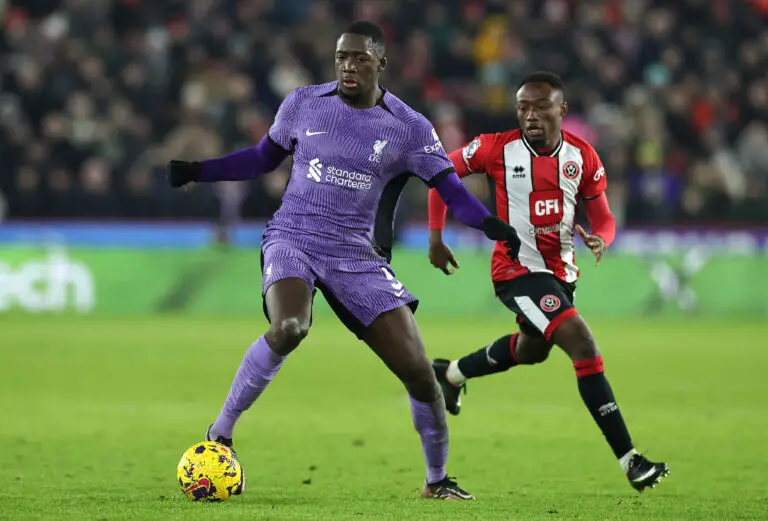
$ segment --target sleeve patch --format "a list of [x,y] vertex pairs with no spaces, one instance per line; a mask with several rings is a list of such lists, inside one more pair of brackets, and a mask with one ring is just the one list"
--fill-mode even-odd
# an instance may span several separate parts
[[476,138],[466,146],[463,150],[463,157],[465,161],[467,161],[472,158],[479,148],[480,148],[481,144],[480,138]]

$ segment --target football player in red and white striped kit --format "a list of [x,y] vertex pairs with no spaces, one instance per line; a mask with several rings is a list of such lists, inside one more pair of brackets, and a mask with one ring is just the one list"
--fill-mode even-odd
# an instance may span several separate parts
[[[588,142],[562,129],[562,119],[567,110],[561,77],[549,72],[537,72],[522,80],[516,95],[519,129],[493,134],[481,134],[464,147],[449,154],[460,177],[483,173],[491,183],[497,216],[516,229],[522,243],[517,260],[511,260],[503,243],[496,242],[492,257],[491,275],[496,295],[517,317],[520,332],[505,336],[458,360],[435,359],[432,364],[443,388],[447,410],[455,416],[461,410],[460,394],[468,379],[506,371],[515,366],[540,363],[546,360],[553,345],[559,345],[572,360],[581,397],[607,440],[632,486],[640,491],[661,481],[669,472],[666,463],[652,463],[635,449],[603,369],[603,359],[589,328],[574,306],[574,290],[579,274],[574,255],[574,231],[579,234],[599,262],[615,234],[615,223],[606,198],[606,174],[597,153]],[[447,206],[433,188],[429,195],[430,241],[429,255],[431,263],[449,275],[458,265],[451,251],[442,239]],[[590,235],[574,222],[578,204],[583,205],[592,229]]]

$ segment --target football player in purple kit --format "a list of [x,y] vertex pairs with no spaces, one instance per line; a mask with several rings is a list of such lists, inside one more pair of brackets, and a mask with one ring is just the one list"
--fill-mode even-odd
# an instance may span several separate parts
[[409,393],[413,423],[420,436],[428,473],[421,495],[439,499],[475,499],[447,475],[448,433],[444,401],[413,316],[419,301],[398,281],[390,265],[394,213],[401,192],[409,176],[415,176],[437,191],[463,224],[483,230],[488,239],[506,241],[511,257],[516,257],[521,243],[514,229],[493,215],[463,187],[429,120],[379,85],[379,75],[387,65],[382,28],[370,22],[355,22],[338,38],[335,56],[337,82],[297,88],[285,98],[266,137],[256,146],[220,158],[199,162],[171,161],[167,168],[168,183],[175,188],[188,183],[251,179],[274,170],[289,154],[295,162],[281,205],[265,228],[262,246],[263,306],[270,328],[246,352],[218,418],[207,430],[206,438],[232,447],[232,432],[237,419],[260,396],[290,354],[308,334],[311,325],[313,296],[318,288],[345,326],[365,342],[401,381]]

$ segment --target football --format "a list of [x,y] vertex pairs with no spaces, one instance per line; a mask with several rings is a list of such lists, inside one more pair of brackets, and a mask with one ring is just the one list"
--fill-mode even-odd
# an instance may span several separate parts
[[177,468],[177,476],[179,485],[183,493],[192,501],[226,501],[234,495],[238,495],[242,493],[245,487],[245,476],[239,461],[230,448],[215,442],[207,441],[198,443],[186,450],[182,456]]

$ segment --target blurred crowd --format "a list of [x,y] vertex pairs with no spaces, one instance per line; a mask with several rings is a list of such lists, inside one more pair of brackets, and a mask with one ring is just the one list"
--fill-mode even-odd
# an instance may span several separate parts
[[[477,134],[516,127],[513,99],[516,85],[525,74],[538,69],[554,70],[564,78],[571,109],[565,127],[595,144],[607,169],[610,201],[621,225],[718,224],[744,225],[768,222],[768,0],[200,0],[0,0],[0,158],[0,212],[15,218],[62,217],[156,219],[219,218],[225,223],[269,217],[279,204],[291,161],[275,173],[249,183],[198,186],[180,195],[163,186],[163,166],[170,159],[204,159],[255,144],[264,135],[282,98],[297,86],[332,80],[335,38],[352,18],[379,22],[387,32],[390,66],[382,81],[387,88],[433,120],[447,150],[457,148]],[[426,219],[425,188],[412,181],[400,209],[403,219]],[[487,185],[480,179],[468,181],[476,195],[487,197]]]

